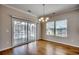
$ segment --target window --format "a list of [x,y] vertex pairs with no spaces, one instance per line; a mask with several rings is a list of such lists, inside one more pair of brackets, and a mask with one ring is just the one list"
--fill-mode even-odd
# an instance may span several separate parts
[[54,22],[47,22],[46,25],[46,34],[49,35],[54,35]]
[[61,21],[56,21],[56,36],[67,37],[67,20],[59,20]]
[[46,34],[48,35],[52,35],[62,37],[67,37],[67,20],[59,20],[57,21],[47,22],[46,25]]

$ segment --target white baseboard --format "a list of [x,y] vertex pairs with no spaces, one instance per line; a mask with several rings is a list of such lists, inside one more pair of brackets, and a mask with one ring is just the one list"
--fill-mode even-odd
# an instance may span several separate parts
[[51,40],[44,39],[42,40],[46,40],[52,42],[56,42],[62,44],[71,46],[79,48],[79,46],[70,44],[60,42]]
[[13,47],[8,47],[6,48],[0,49],[0,51],[5,51],[3,50],[11,49]]

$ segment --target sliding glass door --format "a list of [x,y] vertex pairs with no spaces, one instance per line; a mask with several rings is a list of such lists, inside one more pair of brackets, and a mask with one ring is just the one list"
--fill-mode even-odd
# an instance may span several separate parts
[[27,22],[22,21],[24,20],[13,19],[13,24],[12,22],[13,26],[12,28],[13,32],[12,30],[13,34],[12,32],[13,36],[11,37],[13,37],[13,41],[11,42],[13,42],[13,46],[16,46],[24,43],[27,42]]
[[16,18],[12,18],[12,45],[15,46],[21,45],[27,43],[31,42],[35,40],[36,40],[36,23],[31,22],[17,19]]
[[36,38],[36,23],[29,22],[28,25],[28,42],[34,41]]

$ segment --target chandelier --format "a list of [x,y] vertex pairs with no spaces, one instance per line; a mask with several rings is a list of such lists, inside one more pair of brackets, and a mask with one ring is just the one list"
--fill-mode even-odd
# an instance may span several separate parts
[[41,5],[43,6],[43,16],[39,18],[39,21],[42,22],[47,22],[49,19],[49,17],[46,17],[45,14],[45,4]]

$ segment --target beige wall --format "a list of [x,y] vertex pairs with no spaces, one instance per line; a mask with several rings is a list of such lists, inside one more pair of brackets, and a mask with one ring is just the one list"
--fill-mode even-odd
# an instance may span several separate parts
[[[0,5],[0,50],[3,50],[11,47],[11,17],[8,15],[16,16],[16,17],[25,19],[25,20],[29,17],[30,17],[30,21],[37,22],[37,18],[31,15],[24,13],[21,12],[17,10],[15,10],[11,8]],[[39,31],[38,30],[37,34],[39,37],[39,33],[38,35]],[[1,10],[2,10],[2,11],[1,12]]]
[[78,10],[74,10],[76,11],[72,11],[67,13],[60,14],[53,17],[55,18],[50,21],[56,20],[60,20],[67,19],[68,21],[68,25],[67,23],[68,27],[68,37],[67,38],[63,38],[54,36],[48,36],[45,34],[46,32],[45,26],[46,27],[44,23],[42,26],[42,38],[46,40],[53,41],[65,44],[74,46],[79,47],[79,11]]
[[[1,16],[2,9],[1,11],[1,5],[0,8],[0,28],[1,26],[1,18],[2,14]],[[1,47],[1,27],[0,29],[0,49]]]

